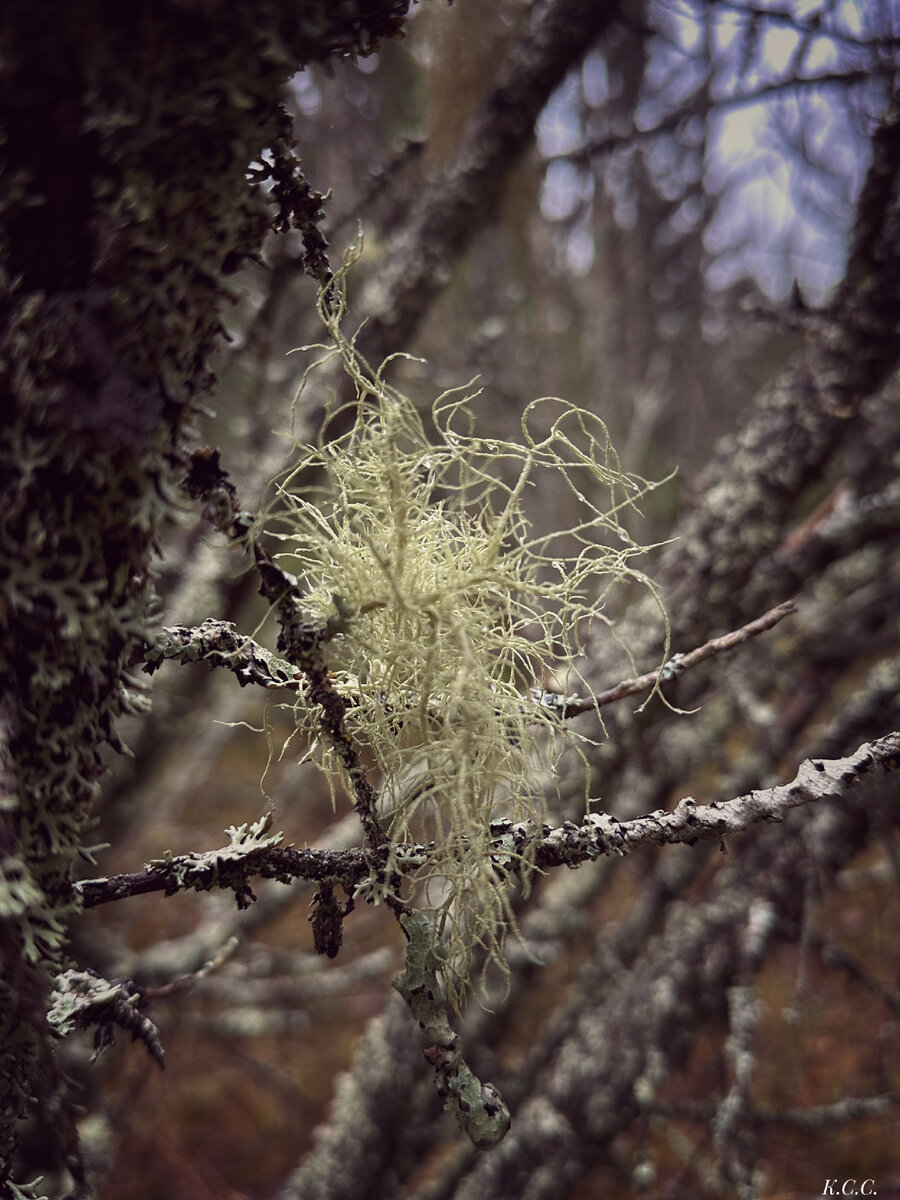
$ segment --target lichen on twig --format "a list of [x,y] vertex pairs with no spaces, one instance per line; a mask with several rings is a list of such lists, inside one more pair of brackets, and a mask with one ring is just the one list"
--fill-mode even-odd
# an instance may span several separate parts
[[[843,797],[865,779],[900,767],[900,731],[861,745],[845,758],[805,760],[792,782],[705,804],[686,796],[670,811],[658,810],[624,822],[602,813],[589,813],[581,823],[567,822],[554,828],[500,819],[490,822],[490,857],[504,871],[525,860],[547,869],[562,866],[573,868],[603,856],[622,856],[643,845],[695,844],[704,839],[724,840],[761,823],[781,822],[791,810]],[[77,882],[73,887],[85,909],[150,892],[231,888],[255,876],[281,880],[306,879],[320,884],[339,883],[350,892],[364,885],[372,869],[370,859],[359,849],[334,851],[292,848],[281,845],[280,835],[243,838],[245,826],[229,831],[232,844],[220,850],[154,859],[140,872]],[[411,843],[393,847],[401,861],[425,862],[434,851],[434,846]]]
[[124,980],[106,980],[90,970],[75,970],[69,969],[57,977],[47,1018],[48,1024],[57,1037],[63,1037],[78,1029],[95,1028],[95,1042],[94,1059],[114,1041],[116,1027],[127,1029],[135,1040],[141,1040],[160,1068],[164,1067],[164,1053],[157,1026],[140,1012],[141,995],[129,982]]
[[420,912],[400,917],[408,939],[405,970],[393,979],[393,986],[405,1000],[420,1028],[426,1045],[425,1056],[434,1069],[437,1091],[476,1147],[494,1145],[506,1135],[511,1123],[510,1112],[495,1086],[488,1082],[482,1083],[467,1066],[460,1051],[460,1039],[449,1023],[446,997],[439,978],[445,973],[446,950],[436,938],[433,925]]
[[[418,869],[417,904],[430,912],[446,944],[448,988],[467,987],[476,946],[502,965],[502,941],[511,920],[507,880],[490,859],[490,820],[502,812],[518,820],[539,820],[544,796],[535,769],[538,756],[552,777],[563,745],[578,741],[550,712],[527,701],[529,689],[550,669],[588,687],[578,670],[586,639],[598,624],[612,625],[602,606],[612,585],[633,580],[657,593],[633,561],[642,551],[620,519],[652,485],[623,471],[601,420],[555,397],[525,405],[519,443],[484,437],[475,432],[474,395],[458,389],[438,396],[427,422],[406,395],[366,361],[343,331],[345,277],[356,251],[320,296],[320,312],[330,339],[318,364],[334,359],[355,388],[356,402],[331,414],[317,446],[299,446],[297,464],[274,483],[259,526],[282,543],[274,561],[296,585],[297,602],[310,617],[332,630],[314,674],[286,647],[284,600],[278,598],[282,653],[307,671],[309,685],[293,707],[296,722],[314,745],[318,762],[333,778],[342,771],[359,808],[360,779],[347,760],[347,735],[374,759],[388,846],[425,839],[436,849]],[[577,517],[571,528],[551,534],[537,534],[528,515],[528,493],[550,477],[568,487]],[[385,877],[402,872],[397,858],[389,855]],[[329,439],[336,416],[350,431]]]

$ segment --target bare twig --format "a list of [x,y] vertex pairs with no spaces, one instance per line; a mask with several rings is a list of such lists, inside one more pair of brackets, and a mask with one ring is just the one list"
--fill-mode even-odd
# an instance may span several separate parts
[[546,697],[554,697],[556,693],[543,693],[538,701],[545,707],[560,707],[562,717],[569,718],[648,690],[676,677],[686,670],[709,658],[730,650],[773,627],[785,617],[798,611],[796,603],[791,599],[782,603],[760,617],[733,631],[710,640],[687,654],[676,654],[661,667],[635,678],[625,680],[588,698],[571,699],[559,697],[554,706]]
[[709,98],[708,80],[702,81],[693,100],[660,118],[655,124],[646,129],[633,126],[626,131],[607,134],[570,151],[548,156],[547,162],[562,160],[577,163],[586,163],[595,158],[621,148],[671,132],[688,122],[715,112],[728,111],[761,103],[768,97],[801,91],[839,87],[845,89],[853,85],[867,83],[875,73],[890,78],[894,73],[889,67],[870,67],[853,70],[826,72],[816,76],[797,76],[762,85],[746,93]]
[[826,943],[823,939],[817,937],[816,942],[824,965],[842,972],[850,979],[861,984],[896,1015],[900,1015],[900,994],[881,980],[871,974],[855,956],[838,946]]
[[[889,1112],[900,1104],[900,1092],[890,1092],[870,1097],[848,1097],[832,1103],[801,1108],[783,1109],[750,1105],[745,1112],[745,1120],[752,1125],[792,1126],[796,1128],[813,1130],[871,1118]],[[685,1099],[676,1102],[656,1103],[647,1107],[646,1112],[651,1115],[695,1122],[706,1126],[715,1118],[715,1106],[708,1102]]]
[[177,978],[165,985],[140,989],[143,1000],[155,1000],[167,997],[174,993],[193,989],[200,981],[216,971],[220,970],[233,955],[240,944],[238,938],[232,934],[222,946],[216,955],[195,971]]

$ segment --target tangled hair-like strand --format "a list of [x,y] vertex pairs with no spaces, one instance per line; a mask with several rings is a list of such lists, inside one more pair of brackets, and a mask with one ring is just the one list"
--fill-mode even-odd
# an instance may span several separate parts
[[[527,863],[500,863],[490,846],[492,819],[541,820],[546,779],[554,775],[562,748],[580,738],[552,712],[529,699],[546,669],[585,689],[578,667],[585,640],[599,624],[612,625],[601,609],[610,586],[628,580],[654,586],[631,562],[641,552],[619,519],[652,485],[624,473],[601,419],[555,397],[534,400],[522,412],[521,443],[480,437],[475,430],[471,395],[461,388],[440,394],[431,410],[433,437],[411,400],[367,364],[341,330],[349,255],[319,305],[331,341],[317,366],[335,356],[356,388],[352,427],[347,434],[300,448],[293,468],[274,482],[264,524],[284,545],[279,559],[304,582],[309,613],[326,620],[339,605],[344,631],[329,643],[328,664],[335,687],[351,701],[351,733],[368,748],[380,777],[380,803],[392,845],[391,869],[416,880],[419,907],[432,914],[446,951],[445,979],[454,1001],[469,987],[475,947],[503,968],[503,940],[512,925],[508,871],[527,879]],[[558,533],[536,534],[526,513],[525,496],[548,472],[565,482],[578,512],[576,524]],[[333,781],[341,772],[332,750],[316,739],[317,715],[301,697],[294,709],[297,724],[315,746],[315,758]],[[434,843],[425,861],[407,862],[399,848],[411,841]],[[300,488],[313,469],[318,483]]]

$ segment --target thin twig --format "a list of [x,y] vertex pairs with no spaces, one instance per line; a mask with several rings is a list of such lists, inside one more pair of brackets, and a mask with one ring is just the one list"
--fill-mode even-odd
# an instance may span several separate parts
[[[887,1092],[873,1097],[849,1097],[831,1103],[803,1108],[784,1109],[751,1106],[746,1109],[745,1120],[750,1126],[790,1126],[809,1130],[838,1125],[882,1115],[896,1108],[900,1102],[900,1092]],[[646,1106],[645,1114],[694,1122],[707,1125],[714,1119],[716,1108],[712,1102],[683,1099],[675,1102],[661,1102]]]
[[[676,654],[661,667],[635,678],[625,680],[589,698],[568,699],[560,697],[556,703],[561,709],[560,716],[569,718],[648,690],[674,678],[703,661],[729,650],[770,629],[785,617],[799,611],[793,599],[780,604],[763,615],[736,630],[712,639],[687,654]],[[545,697],[552,697],[556,693],[542,693],[539,702],[546,707],[555,707]]]
[[237,936],[231,935],[215,956],[195,971],[179,977],[164,985],[139,989],[143,1002],[165,998],[175,993],[193,989],[200,981],[215,971],[220,970],[236,951],[240,943]]
[[817,76],[794,77],[766,84],[746,93],[707,99],[709,79],[704,79],[691,101],[659,119],[655,124],[645,129],[634,126],[625,132],[605,134],[569,151],[546,156],[546,162],[564,161],[581,164],[618,149],[670,133],[689,121],[694,121],[699,117],[708,118],[711,113],[727,111],[758,104],[771,97],[799,90],[838,87],[845,88],[870,81],[874,74],[893,75],[890,67],[870,67],[853,70],[828,72]]

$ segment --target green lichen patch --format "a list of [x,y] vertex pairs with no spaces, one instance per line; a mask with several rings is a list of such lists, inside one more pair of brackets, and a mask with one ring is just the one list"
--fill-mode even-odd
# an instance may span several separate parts
[[[276,482],[266,523],[282,542],[281,560],[298,574],[310,614],[341,629],[324,648],[332,685],[347,702],[347,729],[373,756],[380,782],[380,807],[393,844],[415,839],[433,842],[436,850],[417,874],[421,898],[447,942],[449,980],[467,981],[477,946],[502,963],[503,934],[510,922],[508,872],[524,865],[502,863],[490,854],[490,820],[503,813],[517,820],[540,820],[545,777],[553,778],[562,748],[578,740],[551,709],[532,703],[531,692],[547,670],[586,687],[578,669],[586,639],[609,622],[602,605],[611,585],[632,579],[653,588],[632,560],[644,550],[630,537],[620,517],[649,487],[623,471],[601,420],[557,398],[537,400],[524,407],[519,442],[488,439],[476,432],[476,397],[459,391],[440,395],[430,411],[431,433],[411,400],[367,364],[341,330],[343,278],[339,277],[323,295],[321,311],[331,339],[329,351],[356,387],[352,429],[342,436],[300,448],[296,468]],[[567,487],[577,519],[570,529],[548,535],[535,532],[528,511],[528,497],[551,479]],[[332,776],[340,771],[339,757],[320,735],[322,714],[306,692],[294,707],[297,723],[317,745],[319,762]],[[401,867],[394,853],[388,869]]]

